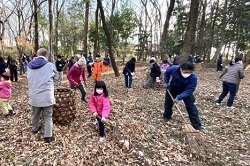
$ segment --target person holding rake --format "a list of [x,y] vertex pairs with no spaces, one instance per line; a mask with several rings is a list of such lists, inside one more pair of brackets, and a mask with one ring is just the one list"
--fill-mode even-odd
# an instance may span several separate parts
[[[198,130],[202,130],[201,123],[199,115],[199,112],[195,104],[195,98],[193,94],[197,86],[197,76],[194,71],[194,64],[187,62],[180,65],[174,65],[169,68],[165,73],[164,78],[164,86],[167,90],[166,89],[165,101],[165,105],[164,103],[165,110],[163,114],[163,118],[167,119],[171,119],[173,113],[172,108],[174,103],[179,103],[179,101],[183,100],[185,104],[189,117],[191,123],[194,129]],[[171,77],[172,77],[171,81],[169,84],[170,78]]]

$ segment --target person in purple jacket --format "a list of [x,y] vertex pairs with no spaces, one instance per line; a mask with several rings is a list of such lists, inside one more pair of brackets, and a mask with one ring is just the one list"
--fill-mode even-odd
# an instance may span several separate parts
[[86,74],[85,65],[86,67],[86,62],[85,58],[81,58],[72,66],[67,74],[67,79],[69,80],[70,84],[70,88],[74,90],[77,88],[79,89],[82,95],[81,100],[86,103],[88,102],[86,98],[86,92],[83,86],[81,79],[81,77],[84,83],[85,87],[87,87],[87,85],[86,80],[87,82]]
[[108,91],[106,87],[106,84],[102,81],[98,81],[95,85],[94,91],[91,94],[89,103],[90,110],[93,114],[94,117],[96,117],[99,124],[99,131],[100,137],[99,141],[102,142],[106,141],[105,140],[105,127],[103,121],[106,121],[110,113],[111,108],[110,103],[110,101],[108,97]]
[[[163,117],[167,119],[171,119],[173,113],[172,109],[173,105],[173,102],[177,104],[179,101],[183,100],[185,104],[187,111],[188,112],[190,121],[192,125],[196,130],[200,130],[202,129],[199,114],[199,112],[195,104],[195,98],[193,94],[197,86],[197,76],[194,72],[194,64],[193,64],[189,62],[186,62],[180,65],[174,65],[169,68],[165,73],[164,78],[164,87],[169,90],[170,93],[174,99],[174,102],[172,99],[167,91],[166,90],[165,101],[165,105],[164,103],[165,110],[163,116]],[[169,84],[170,78],[172,78],[170,83]]]

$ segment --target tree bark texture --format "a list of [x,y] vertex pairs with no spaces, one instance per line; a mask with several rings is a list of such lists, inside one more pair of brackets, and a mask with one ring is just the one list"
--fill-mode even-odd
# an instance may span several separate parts
[[99,7],[97,3],[97,7],[95,13],[95,34],[94,45],[94,49],[93,56],[95,57],[97,55],[98,51],[98,44],[99,36],[98,32],[99,26],[98,15],[99,11],[98,13]]
[[116,77],[120,76],[119,71],[116,65],[115,59],[113,55],[112,48],[112,41],[110,33],[105,20],[105,16],[104,11],[102,6],[102,2],[101,0],[97,0],[98,5],[100,10],[101,18],[103,26],[103,29],[107,38],[107,42],[108,50],[111,61],[112,66]]
[[164,59],[165,57],[166,51],[167,53],[166,46],[168,34],[169,23],[172,13],[172,12],[174,8],[175,0],[171,0],[170,2],[170,6],[168,7],[167,16],[166,14],[166,19],[165,21],[163,30],[160,43],[161,51],[161,59]]
[[85,16],[84,28],[84,32],[83,47],[83,54],[86,58],[87,57],[88,47],[88,28],[89,24],[88,26],[89,16],[89,10],[90,2],[91,1],[87,0],[84,2],[86,3]]
[[34,10],[34,27],[35,25],[34,30],[34,41],[35,45],[34,50],[36,53],[39,48],[39,37],[38,22],[38,7],[37,0],[33,0]]
[[191,49],[195,41],[195,36],[196,26],[198,17],[199,1],[201,0],[192,0],[191,3],[189,19],[187,29],[185,35],[184,43],[183,48],[181,52],[181,57],[182,55],[181,62],[183,62],[187,61],[189,54],[190,56],[191,50]]
[[53,48],[53,39],[52,41],[53,37],[53,20],[52,5],[52,0],[48,0],[49,4],[49,49],[50,53],[49,57],[49,61],[53,62],[54,61]]

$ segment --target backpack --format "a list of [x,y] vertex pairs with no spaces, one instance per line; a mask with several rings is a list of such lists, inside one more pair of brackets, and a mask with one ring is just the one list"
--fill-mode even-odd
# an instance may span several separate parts
[[16,70],[17,69],[17,65],[15,61],[11,61],[9,65],[9,68],[13,70]]

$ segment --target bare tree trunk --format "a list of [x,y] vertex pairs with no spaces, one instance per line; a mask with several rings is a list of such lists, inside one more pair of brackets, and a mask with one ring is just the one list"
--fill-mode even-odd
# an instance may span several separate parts
[[219,42],[214,56],[212,60],[212,63],[216,63],[217,59],[217,58],[219,55],[223,46],[224,44],[225,46],[225,31],[227,23],[226,22],[226,18],[227,8],[228,0],[225,0],[223,9],[223,13],[221,25],[221,31],[220,35],[221,37],[220,42]]
[[95,32],[94,47],[94,53],[93,54],[95,57],[98,51],[98,41],[99,37],[98,33],[99,25],[98,16],[98,12],[99,8],[97,3],[97,7],[95,13]]
[[198,37],[197,46],[196,54],[201,56],[203,55],[204,45],[204,36],[205,22],[206,10],[207,4],[207,0],[204,0],[204,3],[202,0],[203,5],[202,3],[202,13],[201,24],[200,24]]
[[[56,16],[55,24],[54,33],[54,40],[55,44],[54,44],[53,48],[55,55],[58,55],[58,33],[59,35],[58,30],[59,22],[60,14],[62,10],[62,8],[65,2],[65,0],[62,1],[56,0],[56,12],[55,10]],[[59,2],[61,2],[61,5],[59,5]]]
[[194,43],[195,39],[195,34],[197,21],[198,17],[199,1],[200,0],[191,0],[190,13],[187,29],[185,35],[184,43],[183,48],[181,52],[181,57],[182,55],[181,62],[187,61],[189,55],[190,55],[192,47]]
[[236,14],[237,18],[235,19],[237,19],[236,34],[236,46],[235,55],[238,56],[239,54],[240,41],[241,37],[242,20],[242,9],[243,11],[242,7],[244,2],[245,4],[244,0],[239,0],[237,3],[238,8],[236,12],[237,12],[237,16]]
[[172,13],[172,12],[174,8],[175,0],[171,0],[170,2],[170,6],[168,8],[165,22],[162,35],[161,38],[160,44],[161,52],[161,59],[164,59],[164,54],[165,56],[167,49],[166,51],[166,46],[168,34],[169,23]]
[[54,61],[54,57],[53,52],[54,54],[53,49],[53,39],[52,41],[53,37],[53,20],[52,5],[52,0],[48,0],[49,4],[49,51],[50,53],[49,57],[49,61],[53,62]]
[[39,38],[38,23],[38,7],[37,0],[33,0],[34,10],[34,25],[35,25],[34,29],[35,27],[34,32],[34,41],[35,45],[34,50],[36,53],[39,47]]
[[[217,12],[218,13],[219,4],[219,0],[216,1],[218,2],[215,2],[215,3],[212,7],[211,11],[210,20],[214,20],[211,23],[210,34],[209,49],[208,53],[207,62],[210,63],[210,60],[211,50],[213,46],[214,34],[214,29],[216,22],[216,20],[218,16]],[[215,13],[214,11],[215,9]]]
[[101,17],[103,26],[103,29],[107,38],[107,44],[110,57],[112,66],[115,73],[115,75],[117,78],[120,74],[119,73],[119,71],[116,65],[114,55],[113,57],[112,46],[112,41],[109,30],[106,24],[104,11],[102,6],[102,2],[101,0],[97,0],[98,6],[100,10]]
[[83,45],[83,54],[86,58],[87,57],[88,41],[88,28],[89,24],[88,26],[89,14],[89,8],[90,2],[89,0],[85,0],[86,5],[85,14],[84,30],[84,34]]

